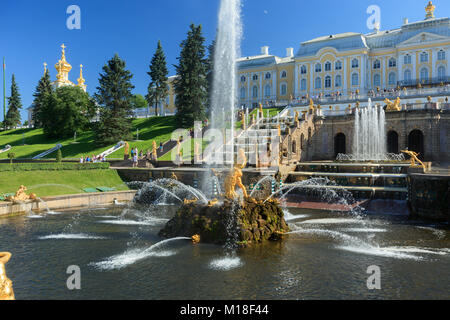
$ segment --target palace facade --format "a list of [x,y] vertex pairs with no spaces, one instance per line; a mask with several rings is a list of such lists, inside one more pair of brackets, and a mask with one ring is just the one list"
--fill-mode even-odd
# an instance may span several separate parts
[[379,91],[417,87],[444,86],[450,82],[448,60],[450,44],[450,18],[435,18],[434,13],[435,7],[430,1],[426,7],[426,16],[424,20],[410,23],[406,18],[402,26],[396,29],[383,31],[379,30],[366,34],[350,32],[319,37],[302,43],[296,54],[293,48],[287,48],[286,57],[279,57],[269,54],[268,46],[262,47],[261,55],[239,58],[238,63],[239,99],[241,106],[252,108],[260,103],[267,105],[276,102],[287,104],[304,99],[320,99],[326,97],[339,97],[343,99],[355,95],[361,95]]

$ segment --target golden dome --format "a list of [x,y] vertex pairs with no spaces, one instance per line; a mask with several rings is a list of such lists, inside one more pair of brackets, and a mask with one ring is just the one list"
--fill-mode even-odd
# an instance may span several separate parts
[[56,77],[58,78],[56,79],[66,79],[67,81],[68,77],[67,76],[70,71],[72,68],[72,66],[66,61],[65,54],[65,46],[64,44],[61,46],[62,50],[62,54],[61,58],[55,65],[55,67],[58,72]]

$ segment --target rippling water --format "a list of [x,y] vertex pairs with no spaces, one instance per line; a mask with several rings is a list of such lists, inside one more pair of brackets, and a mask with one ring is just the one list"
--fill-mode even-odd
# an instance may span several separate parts
[[[235,254],[226,253],[221,247],[207,244],[192,245],[189,239],[178,238],[167,242],[156,235],[170,216],[168,209],[142,213],[128,209],[107,209],[50,214],[0,219],[0,251],[11,251],[13,256],[7,267],[8,277],[12,279],[17,299],[420,299],[450,299],[450,232],[448,224],[428,224],[424,222],[375,218],[358,219],[348,216],[326,213],[290,211],[289,221],[292,231],[287,240],[238,250]],[[70,291],[66,287],[67,276],[66,270],[69,265],[78,265],[81,269],[81,290]],[[373,264],[381,268],[381,290],[368,290],[366,284],[368,275],[365,270]]]

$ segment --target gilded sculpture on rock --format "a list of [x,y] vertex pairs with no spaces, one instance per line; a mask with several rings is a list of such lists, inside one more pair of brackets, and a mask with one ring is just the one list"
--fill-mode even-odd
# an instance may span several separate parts
[[11,257],[11,253],[7,252],[0,252],[0,300],[14,300],[15,298],[11,280],[7,278],[6,273],[5,265],[9,260]]
[[239,198],[235,190],[237,186],[242,190],[245,198],[249,197],[248,196],[246,188],[242,182],[242,175],[243,177],[242,169],[246,167],[247,161],[244,150],[243,149],[239,149],[237,161],[233,168],[231,169],[229,173],[225,179],[225,197],[229,199],[234,199]]
[[14,196],[11,196],[7,198],[8,201],[17,202],[19,202],[29,200],[37,200],[37,196],[33,193],[32,193],[29,195],[26,194],[26,192],[27,188],[24,186],[22,184],[16,192]]
[[400,104],[401,101],[399,97],[397,97],[393,102],[386,98],[384,101],[387,105],[386,111],[388,112],[401,111]]

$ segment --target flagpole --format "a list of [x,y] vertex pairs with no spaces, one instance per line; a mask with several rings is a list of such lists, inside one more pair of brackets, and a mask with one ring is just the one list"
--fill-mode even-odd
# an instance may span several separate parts
[[6,88],[5,71],[5,59],[3,56],[3,119],[5,122],[6,118]]

